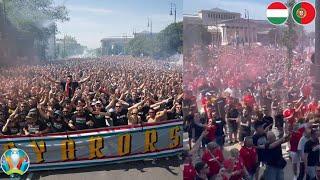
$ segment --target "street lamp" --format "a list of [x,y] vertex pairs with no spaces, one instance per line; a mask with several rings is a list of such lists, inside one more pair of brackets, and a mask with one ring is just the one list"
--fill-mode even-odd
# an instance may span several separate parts
[[172,16],[173,14],[173,9],[174,7],[174,23],[176,23],[176,4],[175,3],[171,3],[170,16]]

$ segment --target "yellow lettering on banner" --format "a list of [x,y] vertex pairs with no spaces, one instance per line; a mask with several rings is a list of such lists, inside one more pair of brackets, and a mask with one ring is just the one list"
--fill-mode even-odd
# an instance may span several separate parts
[[104,155],[101,151],[104,147],[104,139],[101,137],[91,137],[89,140],[89,159],[100,158],[104,157]]
[[180,144],[180,137],[178,133],[180,132],[180,127],[178,126],[176,127],[174,127],[169,130],[169,136],[172,141],[173,142],[169,144],[169,148],[175,148],[179,146]]
[[40,163],[44,161],[43,157],[43,153],[47,152],[46,151],[46,145],[44,141],[38,141],[40,142],[32,141],[30,144],[32,148],[36,154],[37,160],[37,161],[35,162]]
[[12,142],[4,144],[3,145],[4,152],[12,148],[16,148],[14,143]]
[[76,159],[75,158],[75,144],[74,140],[68,139],[70,140],[63,140],[61,143],[61,157],[63,161],[72,160]]
[[131,135],[129,134],[124,134],[126,135],[122,135],[118,137],[118,153],[121,157],[122,156],[130,154],[131,150]]
[[158,138],[157,137],[157,131],[155,130],[148,130],[150,131],[146,131],[145,134],[145,152],[152,152],[156,151],[155,144],[156,143]]

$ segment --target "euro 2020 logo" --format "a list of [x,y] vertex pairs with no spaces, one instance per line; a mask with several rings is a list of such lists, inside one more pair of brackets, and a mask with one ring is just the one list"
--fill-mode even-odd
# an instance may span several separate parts
[[25,151],[22,150],[17,148],[13,148],[4,152],[4,153],[1,158],[1,167],[4,173],[5,173],[8,175],[17,174],[22,175],[26,173],[29,167],[30,163],[29,157],[28,156]]

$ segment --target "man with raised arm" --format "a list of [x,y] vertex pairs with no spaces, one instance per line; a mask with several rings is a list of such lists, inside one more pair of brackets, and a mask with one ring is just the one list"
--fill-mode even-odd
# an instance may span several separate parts
[[72,98],[73,95],[75,91],[79,86],[81,84],[87,81],[91,78],[92,74],[89,75],[89,76],[79,81],[73,81],[73,79],[72,75],[68,75],[66,81],[53,80],[53,79],[47,76],[45,76],[46,79],[54,83],[59,84],[60,84],[61,88],[64,90],[66,97]]

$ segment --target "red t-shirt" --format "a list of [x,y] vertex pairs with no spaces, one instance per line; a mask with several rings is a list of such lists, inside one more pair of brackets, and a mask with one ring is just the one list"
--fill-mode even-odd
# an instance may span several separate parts
[[244,166],[248,169],[246,170],[251,171],[255,168],[257,161],[257,153],[255,148],[253,147],[247,147],[243,146],[240,150],[240,158],[242,159]]
[[[215,149],[210,153],[207,149],[204,153],[202,157],[202,161],[208,165],[209,167],[209,173],[208,175],[210,176],[218,174],[221,167],[220,166],[220,165],[224,160],[223,154],[221,150],[217,148],[218,149]],[[211,156],[211,153],[214,156],[214,157]],[[212,160],[214,159],[212,158],[216,158],[216,160]],[[219,162],[221,163],[218,163]]]
[[208,133],[206,137],[207,137],[207,139],[211,140],[209,141],[214,141],[216,138],[216,126],[215,125],[211,125],[207,127],[207,129]]
[[196,171],[193,165],[191,164],[186,164],[184,165],[183,174],[183,180],[194,180],[196,175]]
[[305,128],[303,127],[301,128],[299,128],[296,132],[292,132],[290,139],[290,151],[293,152],[297,152],[298,145],[300,140],[303,135],[304,131]]
[[231,176],[229,179],[230,180],[241,180],[244,175],[243,170],[242,172],[243,169],[243,163],[239,160],[238,160],[235,162],[234,162],[230,159],[226,160],[225,160],[223,164],[224,164],[224,166],[229,172],[242,171],[241,173],[240,173],[236,175]]

